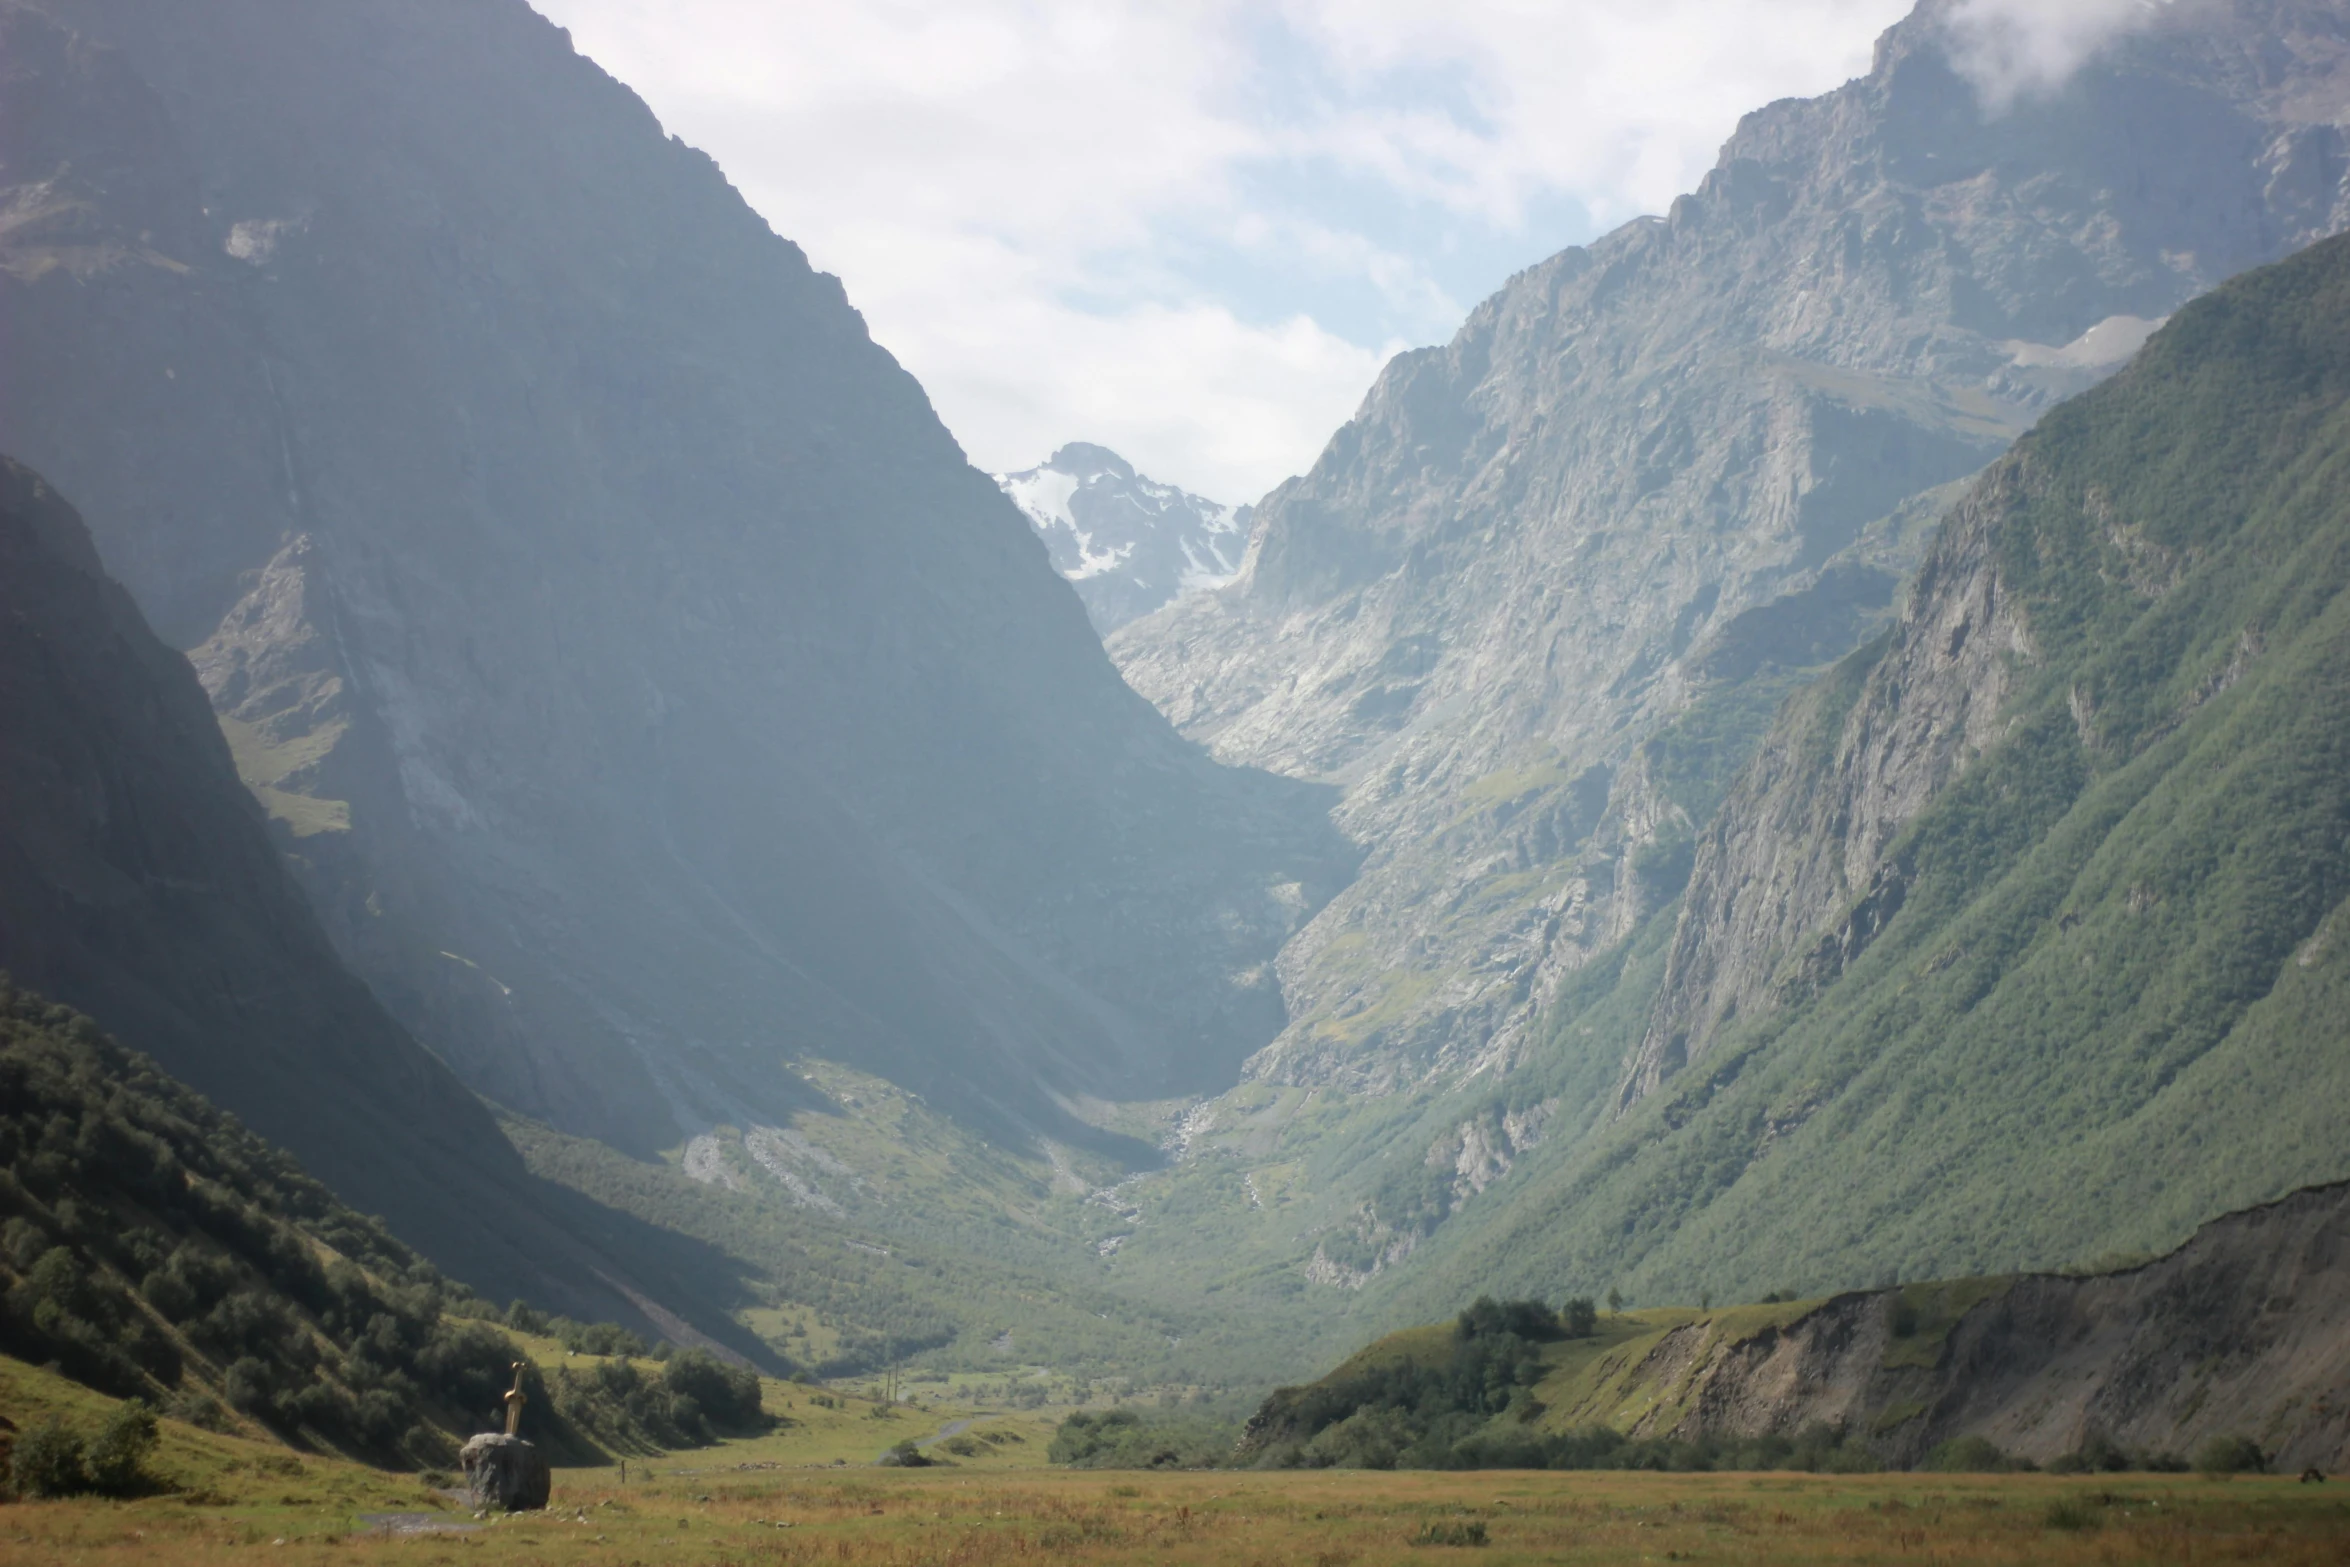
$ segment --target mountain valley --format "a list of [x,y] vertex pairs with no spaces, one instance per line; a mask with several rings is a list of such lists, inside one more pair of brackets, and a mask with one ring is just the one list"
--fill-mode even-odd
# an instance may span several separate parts
[[[2161,9],[2045,89],[1994,102],[1953,41],[1963,0],[1924,0],[1844,88],[1750,113],[1694,193],[1509,279],[1445,344],[1398,354],[1310,469],[1249,507],[1194,497],[1083,441],[1022,472],[981,472],[833,278],[522,0],[322,8],[292,0],[0,0],[0,451],[0,725],[0,955],[35,1025],[94,1048],[47,996],[299,1159],[342,1204],[381,1217],[381,1266],[788,1373],[938,1372],[1228,1414],[1477,1295],[1631,1300],[1675,1378],[1702,1362],[1722,1418],[1642,1440],[1853,1422],[1900,1464],[1970,1432],[2045,1461],[2092,1416],[2142,1445],[2203,1438],[2191,1414],[1967,1405],[1947,1374],[1869,1381],[1895,1303],[1963,1278],[2096,1329],[2275,1201],[2323,1242],[2350,1158],[2332,1107],[2350,1086],[2340,911],[2350,883],[2350,0],[2197,0]],[[1692,1301],[1779,1305],[1684,1357]],[[346,1450],[383,1454],[455,1417],[426,1398]],[[1970,1296],[1956,1342],[2023,1356]],[[2182,1315],[2129,1350],[2159,1359],[2193,1336]]]

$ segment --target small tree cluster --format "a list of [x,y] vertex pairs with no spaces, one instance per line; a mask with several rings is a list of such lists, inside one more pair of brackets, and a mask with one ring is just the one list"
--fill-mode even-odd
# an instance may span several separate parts
[[128,1498],[155,1486],[146,1464],[158,1440],[155,1414],[143,1401],[131,1400],[118,1405],[93,1439],[86,1439],[53,1417],[20,1436],[10,1455],[9,1482],[16,1494],[37,1499],[89,1494]]

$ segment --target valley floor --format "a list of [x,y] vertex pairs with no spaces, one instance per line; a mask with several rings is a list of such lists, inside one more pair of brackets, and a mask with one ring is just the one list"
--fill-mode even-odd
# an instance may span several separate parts
[[559,1471],[550,1511],[478,1524],[465,1512],[414,1513],[389,1525],[365,1521],[321,1472],[265,1501],[16,1504],[0,1510],[0,1563],[231,1563],[343,1563],[371,1557],[403,1563],[697,1564],[967,1564],[1026,1563],[1310,1564],[1344,1567],[1463,1558],[1480,1564],[1625,1562],[2033,1564],[2175,1562],[2341,1563],[2350,1547],[2350,1484],[2302,1485],[2288,1477],[1868,1476],[1322,1472],[1154,1474],[1048,1471],[731,1469],[744,1460],[724,1451],[657,1465],[659,1475],[622,1486],[613,1471]]

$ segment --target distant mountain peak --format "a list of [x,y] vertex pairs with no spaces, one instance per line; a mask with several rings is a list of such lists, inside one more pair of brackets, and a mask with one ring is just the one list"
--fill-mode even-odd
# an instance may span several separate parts
[[1223,505],[1139,474],[1130,463],[1106,447],[1082,441],[1066,443],[1039,467],[994,476],[1046,544],[1053,567],[1076,588],[1096,629],[1105,634],[1182,596],[1225,586],[1239,573],[1254,508]]

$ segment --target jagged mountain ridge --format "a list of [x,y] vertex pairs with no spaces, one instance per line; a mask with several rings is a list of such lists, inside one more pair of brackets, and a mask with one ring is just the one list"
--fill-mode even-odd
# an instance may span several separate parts
[[12,0],[0,12],[11,109],[0,131],[10,221],[0,239],[0,435],[80,499],[103,553],[170,642],[189,648],[335,942],[394,1012],[473,1086],[516,1108],[644,1153],[715,1123],[770,1123],[820,1098],[788,1062],[828,1054],[905,1083],[1004,1138],[1095,1138],[1073,1104],[1210,1088],[1280,1024],[1271,953],[1352,866],[1311,788],[1213,766],[1123,685],[1015,507],[957,450],[913,380],[870,340],[839,286],[757,218],[716,170],[518,0],[354,10],[271,0]]
[[1670,210],[1530,269],[1478,309],[1451,344],[1398,357],[1309,473],[1266,498],[1240,580],[1121,630],[1110,647],[1129,680],[1220,756],[1342,786],[1341,821],[1370,851],[1366,872],[1283,951],[1292,1023],[1252,1070],[1273,1082],[1387,1089],[1511,1060],[1567,977],[1672,894],[1687,853],[1669,851],[1702,821],[1715,793],[1658,774],[1646,742],[1692,710],[1744,745],[1786,687],[1756,677],[1822,664],[1878,628],[1940,507],[2043,410],[2118,365],[2161,317],[2221,279],[2339,229],[2350,214],[2341,124],[2350,117],[2350,18],[2338,2],[2239,0],[2167,11],[2090,62],[2061,90],[1988,113],[1951,60],[1941,3],[1928,3],[1883,38],[1870,74],[1827,96],[1750,114],[1699,189]]
[[1073,584],[1095,628],[1105,634],[1182,596],[1225,586],[1239,573],[1254,508],[1223,505],[1142,476],[1112,450],[1088,443],[1072,442],[1032,469],[994,475],[997,482],[1021,509],[1046,544],[1054,569]]
[[0,457],[0,972],[83,1010],[303,1161],[347,1203],[374,1215],[453,1274],[502,1299],[523,1295],[587,1317],[645,1322],[647,1301],[746,1344],[727,1322],[737,1270],[712,1250],[658,1232],[534,1179],[480,1102],[394,1022],[336,958],[246,793],[187,661],[155,638],[126,593],[106,576],[77,515],[34,473]]

